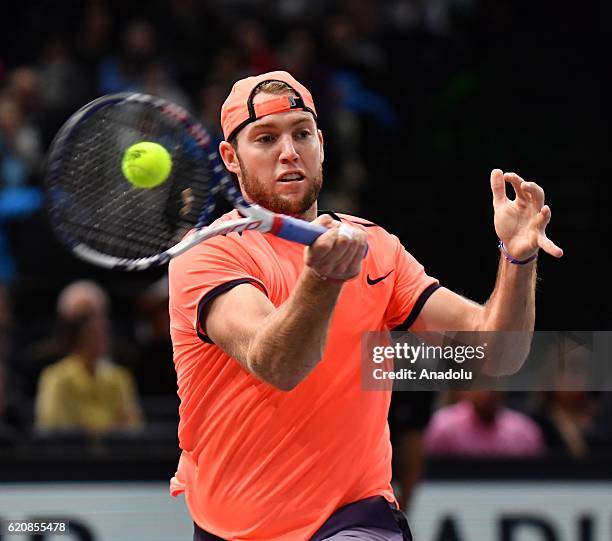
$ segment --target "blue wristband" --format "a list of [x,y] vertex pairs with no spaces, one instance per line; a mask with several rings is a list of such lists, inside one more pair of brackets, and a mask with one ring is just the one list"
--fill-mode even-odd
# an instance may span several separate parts
[[512,257],[507,251],[503,242],[503,241],[499,240],[498,246],[505,258],[509,263],[520,265],[525,265],[537,259],[537,252],[528,258],[523,260],[519,260]]

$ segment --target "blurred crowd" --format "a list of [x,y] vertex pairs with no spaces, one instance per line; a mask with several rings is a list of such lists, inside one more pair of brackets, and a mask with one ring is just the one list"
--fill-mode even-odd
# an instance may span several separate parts
[[[503,46],[495,31],[511,26],[521,3],[479,0],[178,0],[146,2],[74,0],[66,2],[23,2],[14,28],[4,28],[0,56],[0,443],[10,445],[32,435],[56,433],[94,437],[110,432],[138,433],[151,428],[168,441],[176,436],[177,401],[167,314],[167,286],[162,271],[128,276],[97,270],[75,261],[55,243],[45,217],[40,187],[44,155],[56,131],[71,113],[100,94],[131,90],[162,96],[188,108],[219,138],[219,113],[222,102],[236,78],[273,69],[286,69],[312,89],[327,147],[325,181],[320,207],[378,219],[401,236],[405,213],[389,212],[376,185],[384,179],[394,191],[406,183],[407,166],[397,161],[410,148],[412,162],[425,170],[459,156],[468,169],[496,146],[511,149],[518,143],[492,134],[470,151],[474,134],[488,122],[491,104],[484,99]],[[405,463],[406,487],[420,466],[409,463],[422,454],[473,456],[538,456],[557,450],[582,458],[592,449],[611,444],[610,397],[562,390],[518,399],[491,392],[454,393],[442,395],[401,393],[394,400],[391,421],[397,456]],[[411,207],[412,219],[421,222],[424,229],[437,227],[435,189],[419,182],[412,195],[433,203]],[[469,111],[470,128],[458,122],[459,111]]]

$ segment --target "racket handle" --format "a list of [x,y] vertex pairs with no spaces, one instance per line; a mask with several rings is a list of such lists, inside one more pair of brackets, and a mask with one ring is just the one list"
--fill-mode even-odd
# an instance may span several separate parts
[[[317,224],[313,224],[302,220],[287,216],[283,216],[281,226],[275,233],[278,237],[309,246],[315,242],[317,238],[329,230],[323,226]],[[363,257],[367,256],[368,250],[367,245],[364,251]]]
[[312,224],[306,221],[287,216],[283,216],[281,225],[277,232],[275,233],[278,237],[305,245],[310,245],[314,243],[316,239],[328,230],[326,227],[315,224]]

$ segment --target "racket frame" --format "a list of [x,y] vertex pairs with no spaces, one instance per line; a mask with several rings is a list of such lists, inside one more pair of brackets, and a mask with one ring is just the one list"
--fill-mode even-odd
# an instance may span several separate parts
[[[125,102],[134,102],[152,107],[182,123],[186,131],[208,158],[212,174],[210,194],[202,209],[194,228],[178,243],[156,255],[133,259],[123,258],[103,253],[82,242],[71,239],[52,223],[61,219],[49,200],[47,206],[50,210],[51,221],[55,231],[61,239],[78,258],[104,268],[131,271],[140,270],[162,265],[205,240],[220,235],[237,232],[250,231],[269,232],[282,238],[310,246],[327,228],[288,216],[273,213],[256,204],[247,203],[227,172],[217,152],[212,147],[212,140],[205,128],[180,106],[161,98],[140,93],[126,92],[102,96],[84,106],[71,116],[62,127],[52,142],[47,160],[48,183],[57,179],[65,146],[79,125],[102,108]],[[216,195],[220,192],[238,210],[243,218],[205,225],[214,209]]]

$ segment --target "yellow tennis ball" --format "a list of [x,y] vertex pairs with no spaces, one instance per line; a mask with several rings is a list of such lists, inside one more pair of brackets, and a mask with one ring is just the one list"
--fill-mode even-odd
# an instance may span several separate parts
[[172,168],[172,160],[170,154],[162,145],[152,142],[139,142],[129,147],[124,153],[122,161],[122,172],[126,179],[135,187],[148,189],[153,188],[163,183],[168,177]]

